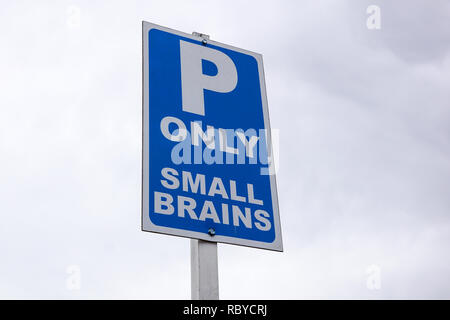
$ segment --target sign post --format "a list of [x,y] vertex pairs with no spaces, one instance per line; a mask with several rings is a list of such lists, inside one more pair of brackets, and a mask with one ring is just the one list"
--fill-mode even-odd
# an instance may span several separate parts
[[208,36],[198,33],[188,34],[143,21],[143,102],[142,213],[142,230],[146,231],[191,238],[191,274],[193,299],[219,299],[218,284],[217,242],[277,251],[283,251],[273,153],[262,58],[259,54],[210,40]]
[[[217,252],[218,248],[217,243],[207,241],[191,239],[190,245],[191,255],[191,300],[219,300],[218,268],[218,254]],[[210,39],[208,35],[196,32],[191,33],[203,39],[202,44],[206,45],[209,39]]]
[[191,298],[194,300],[219,300],[218,270],[218,266],[217,243],[207,241],[191,239]]

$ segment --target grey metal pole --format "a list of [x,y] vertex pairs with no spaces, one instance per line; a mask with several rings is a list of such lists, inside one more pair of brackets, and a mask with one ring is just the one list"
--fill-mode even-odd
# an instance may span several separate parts
[[[191,239],[191,300],[219,300],[218,268],[218,264],[217,243],[207,241]],[[202,43],[206,45],[210,37],[208,35],[196,32],[191,33],[202,39]]]
[[218,266],[217,243],[207,241],[191,239],[191,300],[219,300],[218,270]]

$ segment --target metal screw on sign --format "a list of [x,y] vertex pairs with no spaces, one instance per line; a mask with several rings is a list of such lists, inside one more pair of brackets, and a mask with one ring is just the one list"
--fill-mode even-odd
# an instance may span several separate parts
[[208,35],[196,32],[191,33],[195,36],[202,38],[202,43],[205,47],[207,43],[210,38],[210,36]]

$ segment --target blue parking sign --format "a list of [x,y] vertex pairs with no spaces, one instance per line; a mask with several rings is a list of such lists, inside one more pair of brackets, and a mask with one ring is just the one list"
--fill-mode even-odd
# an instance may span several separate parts
[[187,34],[149,23],[143,21],[143,138],[142,189],[142,230],[211,241],[282,251],[282,243],[275,175],[274,154],[272,150],[272,134],[270,129],[262,59],[261,55],[220,43],[195,35]]

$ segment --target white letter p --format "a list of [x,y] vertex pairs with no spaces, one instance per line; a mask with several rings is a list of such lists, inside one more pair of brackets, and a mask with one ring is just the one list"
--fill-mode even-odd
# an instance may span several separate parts
[[[225,93],[234,90],[237,84],[237,71],[235,65],[229,56],[220,51],[192,43],[180,40],[180,53],[181,71],[182,93],[182,110],[188,112],[205,116],[204,97],[204,89],[211,90],[216,92]],[[203,74],[202,64],[202,60],[206,60],[214,63],[217,68],[217,74],[213,76]]]

